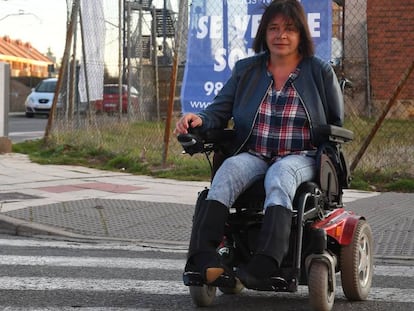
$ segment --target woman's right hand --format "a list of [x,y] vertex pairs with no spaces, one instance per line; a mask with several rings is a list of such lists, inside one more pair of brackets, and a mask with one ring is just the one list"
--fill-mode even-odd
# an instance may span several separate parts
[[197,115],[193,113],[188,113],[184,115],[176,122],[176,127],[174,131],[174,134],[178,135],[179,134],[186,134],[188,133],[188,129],[189,127],[194,128],[202,125],[202,119]]

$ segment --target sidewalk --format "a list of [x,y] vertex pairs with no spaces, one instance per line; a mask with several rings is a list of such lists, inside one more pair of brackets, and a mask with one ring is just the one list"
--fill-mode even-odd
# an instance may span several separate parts
[[[198,192],[208,186],[208,182],[189,182],[132,175],[127,173],[104,171],[76,166],[52,165],[41,165],[31,162],[25,154],[0,154],[0,231],[20,235],[55,235],[69,238],[110,240],[137,243],[142,245],[167,247],[185,250],[188,244],[193,211]],[[375,243],[374,250],[376,256],[403,259],[414,259],[414,194],[381,193],[346,190],[344,196],[346,208],[366,217],[373,230]]]

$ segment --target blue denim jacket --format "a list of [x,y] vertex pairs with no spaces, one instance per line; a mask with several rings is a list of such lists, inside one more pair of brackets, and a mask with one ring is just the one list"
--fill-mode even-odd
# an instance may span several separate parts
[[[232,153],[236,154],[244,150],[245,145],[252,131],[259,107],[272,83],[272,79],[267,73],[267,61],[269,57],[269,53],[263,53],[237,61],[229,79],[209,106],[199,114],[203,121],[202,129],[217,128],[226,128],[229,120],[233,118],[236,136],[231,145]],[[342,126],[344,117],[343,98],[337,78],[331,65],[316,57],[304,58],[299,65],[300,71],[298,78],[294,80],[293,85],[298,93],[307,113],[311,129],[311,138],[313,142],[317,141],[315,137],[316,133],[314,129],[321,125],[332,124]]]

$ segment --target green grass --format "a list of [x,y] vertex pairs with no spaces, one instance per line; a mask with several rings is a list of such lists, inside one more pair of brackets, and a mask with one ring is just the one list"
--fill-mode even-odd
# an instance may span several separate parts
[[[127,143],[120,134],[111,130],[110,133],[99,134],[103,143],[91,142],[91,135],[96,139],[97,135],[88,130],[88,134],[80,133],[73,134],[67,133],[54,136],[46,143],[44,139],[28,141],[13,144],[13,152],[27,154],[31,161],[41,164],[72,165],[77,165],[112,171],[120,171],[140,175],[148,175],[156,177],[181,180],[206,181],[210,179],[210,166],[204,155],[197,154],[193,156],[182,154],[182,149],[174,140],[171,144],[168,154],[168,159],[164,166],[162,161],[163,143],[161,139],[153,139],[145,143],[140,139],[129,139]],[[151,137],[140,130],[140,137]]]
[[[204,181],[210,180],[210,169],[209,164],[204,155],[199,154],[191,156],[182,153],[181,147],[173,136],[169,139],[167,160],[163,161],[164,134],[163,123],[151,122],[119,123],[107,122],[104,127],[101,123],[99,129],[89,126],[84,129],[70,130],[63,128],[54,129],[53,134],[46,143],[43,139],[13,144],[13,152],[27,154],[33,162],[44,164],[54,164],[77,165],[113,171],[121,171],[134,174],[181,180]],[[376,167],[384,156],[382,153],[389,150],[376,137],[372,144],[353,174],[351,188],[370,191],[383,191],[414,192],[414,179],[412,174],[405,169],[405,165],[412,166],[413,160],[395,162],[393,167],[380,168]],[[354,131],[356,137],[353,142],[346,144],[344,149],[350,164],[363,140],[361,137],[366,137],[374,122],[370,120],[357,119],[352,121],[348,120],[346,127]],[[403,121],[391,121],[384,124],[385,137],[392,135],[395,148],[407,145],[403,133],[408,131],[412,138],[414,133],[410,133],[410,123]],[[379,154],[379,158],[370,160],[372,154]],[[404,155],[411,157],[413,153],[404,153]],[[368,161],[374,161],[371,166]],[[363,133],[357,134],[361,129]]]
[[388,192],[386,191],[403,192],[407,192],[414,193],[414,178],[408,175],[374,171],[368,172],[360,170],[356,170],[353,174],[353,179],[351,183],[351,188],[362,190],[373,191]]

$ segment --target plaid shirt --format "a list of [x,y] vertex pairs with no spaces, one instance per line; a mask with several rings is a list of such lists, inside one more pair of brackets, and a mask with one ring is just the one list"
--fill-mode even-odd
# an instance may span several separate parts
[[299,75],[299,68],[296,71],[291,73],[286,83],[279,93],[274,89],[274,84],[269,88],[264,100],[259,107],[258,115],[255,122],[252,134],[249,141],[250,152],[269,160],[273,160],[279,157],[291,154],[299,154],[304,151],[314,149],[311,143],[309,121],[305,110],[295,89],[291,83]]

